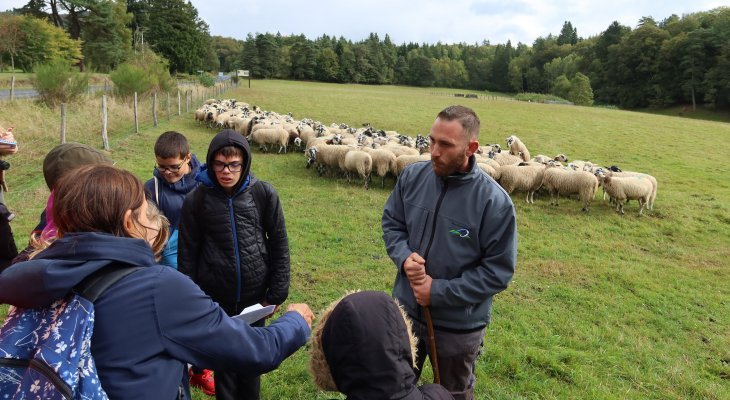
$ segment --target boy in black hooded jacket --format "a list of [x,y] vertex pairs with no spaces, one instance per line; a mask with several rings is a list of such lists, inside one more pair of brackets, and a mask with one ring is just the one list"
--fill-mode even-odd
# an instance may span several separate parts
[[[269,183],[259,180],[250,172],[251,154],[248,142],[241,134],[232,130],[224,130],[214,137],[209,146],[206,163],[195,178],[202,184],[186,197],[182,209],[179,230],[178,267],[181,272],[189,276],[231,316],[239,314],[244,308],[259,303],[264,306],[282,304],[288,296],[290,270],[288,240],[283,213],[277,192]],[[243,371],[215,371],[215,386],[217,399],[258,399],[260,395],[260,378]],[[265,321],[261,320],[252,325],[263,326]]]

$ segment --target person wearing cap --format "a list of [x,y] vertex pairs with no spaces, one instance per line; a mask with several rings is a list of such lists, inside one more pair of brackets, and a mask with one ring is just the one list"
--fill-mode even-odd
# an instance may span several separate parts
[[[255,177],[251,171],[251,153],[248,141],[238,132],[224,129],[214,137],[209,145],[206,161],[195,178],[202,183],[184,199],[179,223],[178,270],[187,275],[231,316],[237,315],[245,308],[252,305],[281,305],[288,296],[290,277],[290,265],[288,241],[283,212],[278,194],[272,185]],[[260,395],[260,377],[250,371],[214,370],[216,399],[258,399]],[[264,326],[264,318],[252,325]]]
[[380,291],[363,291],[349,294],[333,302],[322,314],[311,336],[310,369],[316,385],[323,390],[341,392],[350,400],[384,399],[399,400],[453,400],[453,396],[442,385],[430,384],[417,387],[415,383],[416,349],[417,340],[411,331],[411,322],[393,298]]
[[29,255],[38,247],[39,243],[53,239],[56,235],[56,228],[53,218],[52,209],[56,183],[62,176],[76,168],[86,165],[94,165],[99,164],[114,165],[113,161],[104,153],[85,144],[71,142],[58,145],[49,151],[43,161],[43,175],[50,192],[46,207],[41,214],[39,223],[31,233],[29,245],[13,259],[12,264],[27,260]]

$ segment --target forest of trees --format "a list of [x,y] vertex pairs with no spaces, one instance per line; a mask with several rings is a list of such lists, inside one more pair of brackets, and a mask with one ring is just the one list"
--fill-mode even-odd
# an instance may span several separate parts
[[516,93],[529,92],[552,94],[580,104],[608,104],[626,108],[661,107],[679,104],[697,104],[720,108],[730,107],[730,8],[726,7],[679,16],[672,15],[660,21],[645,16],[633,28],[614,22],[597,36],[582,38],[569,20],[565,22],[559,34],[536,38],[531,45],[520,43],[493,44],[489,42],[448,44],[393,43],[387,34],[382,38],[374,33],[359,42],[325,35],[310,40],[303,35],[285,36],[269,33],[249,33],[244,39],[210,36],[208,27],[191,4],[184,0],[30,0],[24,7],[0,15],[0,63],[27,70],[54,57],[64,57],[94,71],[110,72],[130,57],[141,42],[166,59],[171,72],[250,70],[254,78],[308,80],[345,83],[410,85],[444,87]]

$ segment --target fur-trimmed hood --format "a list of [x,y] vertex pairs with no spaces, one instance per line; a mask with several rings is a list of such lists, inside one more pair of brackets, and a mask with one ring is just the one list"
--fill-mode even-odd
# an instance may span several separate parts
[[414,372],[416,340],[411,331],[411,324],[402,308],[387,294],[377,291],[351,292],[332,303],[321,315],[312,335],[310,368],[316,384],[323,390],[343,392],[350,399],[424,399],[452,398],[441,386],[424,392],[414,384],[415,376]]

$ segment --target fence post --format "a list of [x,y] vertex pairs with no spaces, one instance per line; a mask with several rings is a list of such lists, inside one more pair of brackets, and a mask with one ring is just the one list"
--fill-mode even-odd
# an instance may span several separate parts
[[181,97],[179,89],[177,92],[177,98],[178,112],[178,116],[182,115],[181,114]]
[[107,97],[105,93],[102,97],[102,136],[103,146],[105,150],[109,150],[108,138],[107,133]]
[[66,103],[62,103],[61,106],[61,116],[60,137],[60,144],[62,144],[66,143]]
[[153,93],[152,105],[153,123],[154,127],[158,127],[157,110],[157,91]]
[[185,93],[186,111],[187,114],[189,111],[189,95],[190,91],[188,90],[186,90]]
[[167,93],[167,103],[166,101],[167,116],[168,122],[170,119],[170,95],[168,91]]
[[11,78],[10,95],[10,101],[13,101],[14,99],[14,89],[15,81],[15,77],[14,74]]
[[138,109],[138,96],[137,92],[134,92],[134,119],[135,133],[139,135],[139,128]]

